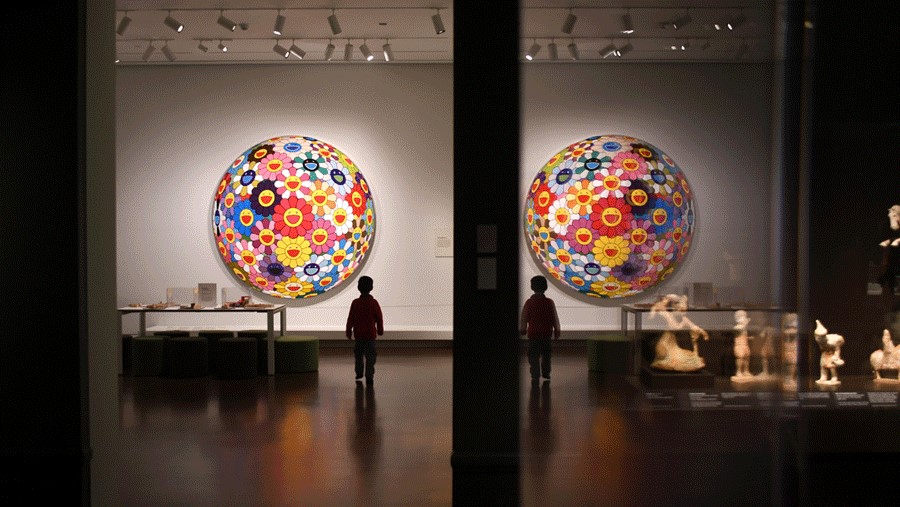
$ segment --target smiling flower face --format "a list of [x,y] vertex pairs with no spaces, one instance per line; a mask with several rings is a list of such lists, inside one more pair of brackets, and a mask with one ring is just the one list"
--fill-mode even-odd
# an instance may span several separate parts
[[264,140],[232,160],[224,176],[217,180],[213,202],[213,230],[216,248],[227,269],[241,282],[269,296],[283,298],[308,298],[340,286],[360,265],[370,250],[374,239],[376,217],[372,189],[353,161],[334,146],[312,137],[285,136]]
[[696,211],[693,202],[693,193],[682,171],[669,156],[650,143],[625,135],[590,136],[555,153],[530,182],[522,222],[528,245],[538,264],[550,275],[584,295],[598,297],[627,297],[651,288],[671,274],[688,253],[694,229]]

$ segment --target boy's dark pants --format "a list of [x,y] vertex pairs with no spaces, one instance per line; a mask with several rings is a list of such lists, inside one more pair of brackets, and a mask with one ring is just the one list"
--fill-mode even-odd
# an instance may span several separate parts
[[528,355],[530,367],[530,371],[532,379],[537,379],[542,375],[547,378],[550,378],[551,364],[551,338],[534,338],[529,340]]
[[356,378],[361,378],[364,374],[367,379],[372,379],[374,375],[374,365],[376,361],[376,357],[375,340],[356,339],[354,345],[355,367]]

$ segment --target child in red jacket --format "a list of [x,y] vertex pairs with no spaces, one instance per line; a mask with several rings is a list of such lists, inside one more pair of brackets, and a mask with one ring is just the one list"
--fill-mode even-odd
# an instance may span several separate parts
[[361,276],[358,282],[358,289],[361,295],[351,303],[346,326],[346,339],[353,339],[355,334],[354,352],[356,381],[360,381],[365,376],[367,384],[372,385],[376,358],[375,340],[377,336],[383,335],[383,318],[379,303],[370,294],[373,288],[373,279],[368,276]]
[[542,276],[536,276],[531,279],[531,289],[535,292],[525,303],[521,313],[520,328],[520,335],[528,335],[529,343],[528,356],[532,381],[536,383],[541,375],[546,379],[550,380],[551,362],[551,338],[560,339],[560,325],[558,315],[553,300],[543,295],[548,287],[546,278]]

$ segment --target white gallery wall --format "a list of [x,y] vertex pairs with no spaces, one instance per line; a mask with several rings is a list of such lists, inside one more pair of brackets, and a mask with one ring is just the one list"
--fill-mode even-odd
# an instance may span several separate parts
[[[450,330],[452,321],[452,257],[435,257],[435,229],[452,230],[453,187],[452,170],[452,67],[448,65],[287,65],[159,66],[120,67],[117,76],[117,260],[119,305],[165,301],[168,287],[196,287],[199,282],[217,283],[218,288],[241,286],[225,269],[212,239],[210,209],[217,184],[234,159],[257,142],[276,136],[294,134],[315,137],[334,145],[355,161],[372,188],[376,213],[375,241],[360,270],[346,283],[320,297],[289,302],[288,327],[292,330],[342,330],[351,300],[359,295],[354,283],[361,273],[374,278],[374,296],[382,303],[387,329]],[[265,315],[244,316],[195,314],[164,316],[150,314],[147,325],[235,325],[265,327]],[[135,329],[137,317],[126,318],[125,330]]]
[[[639,296],[601,300],[585,297],[554,282],[546,294],[555,300],[564,330],[619,329],[621,304],[652,302],[660,293],[684,293],[686,287],[696,282],[712,283],[723,300],[736,291],[726,287],[740,287],[746,300],[762,303],[769,297],[770,182],[773,130],[771,65],[751,64],[610,63],[590,64],[539,63],[523,65],[520,164],[521,206],[524,210],[526,192],[537,173],[554,154],[571,144],[594,135],[625,134],[649,142],[668,154],[682,169],[695,194],[696,225],[692,246],[683,264],[669,278]],[[530,297],[529,279],[534,275],[546,274],[534,259],[522,233],[521,240],[520,299]],[[696,322],[720,327],[734,322],[730,315],[691,315]],[[737,259],[728,265],[726,254]],[[652,327],[663,322],[644,321]]]
[[[376,208],[376,240],[359,273],[373,276],[388,330],[432,331],[445,338],[452,327],[452,257],[435,256],[436,235],[453,231],[453,65],[412,64],[386,65],[289,65],[129,66],[117,68],[116,182],[118,306],[164,301],[168,287],[192,287],[210,281],[221,287],[241,287],[222,265],[211,235],[210,208],[216,185],[234,158],[251,146],[270,137],[291,134],[314,136],[330,143],[352,158],[371,184]],[[711,282],[718,286],[741,284],[751,299],[762,300],[769,294],[769,227],[772,120],[772,67],[760,64],[530,64],[522,66],[520,209],[533,176],[554,153],[574,142],[593,135],[619,133],[641,138],[661,148],[682,168],[695,191],[697,223],[693,245],[685,263],[658,288],[662,292],[680,292],[691,282]],[[609,300],[587,299],[552,284],[548,295],[556,300],[565,330],[618,329],[620,303],[646,301],[655,296]],[[289,302],[288,327],[292,330],[342,330],[351,299],[356,298],[355,279],[318,298]],[[148,325],[235,325],[259,328],[266,323],[263,315],[241,317],[193,314],[189,316],[148,316]],[[541,271],[521,237],[521,300],[529,297],[528,279]],[[725,261],[725,252],[739,259],[737,279]],[[126,320],[125,331],[135,331],[137,318]],[[485,156],[503,156],[491,152],[486,142]]]

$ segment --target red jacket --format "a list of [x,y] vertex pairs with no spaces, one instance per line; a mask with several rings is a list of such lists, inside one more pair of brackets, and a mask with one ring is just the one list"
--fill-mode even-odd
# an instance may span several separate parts
[[520,334],[527,334],[529,339],[540,338],[559,338],[560,334],[560,325],[554,302],[542,294],[536,293],[529,298],[525,303],[522,311],[520,323]]
[[352,301],[346,325],[346,336],[349,338],[354,337],[360,340],[372,340],[376,339],[376,335],[383,335],[383,318],[379,303],[370,294],[365,294]]

